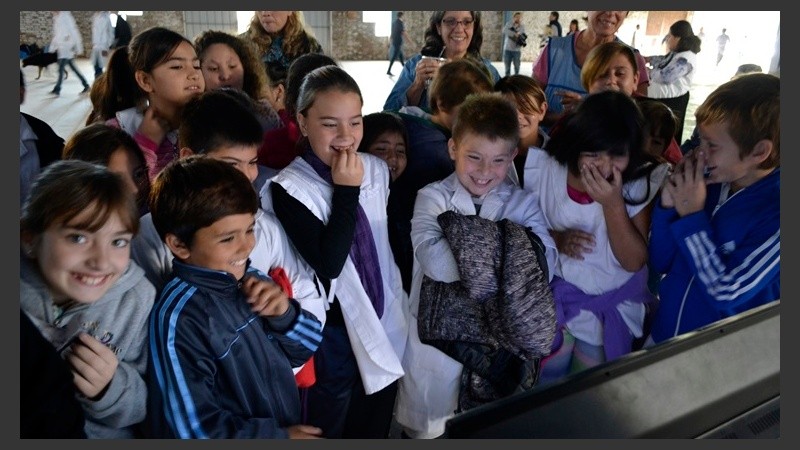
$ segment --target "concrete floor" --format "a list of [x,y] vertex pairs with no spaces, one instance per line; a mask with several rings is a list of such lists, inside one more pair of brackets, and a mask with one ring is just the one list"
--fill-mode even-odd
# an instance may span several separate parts
[[[30,66],[22,68],[26,82],[26,99],[20,106],[20,110],[39,118],[51,125],[57,134],[67,139],[78,129],[84,125],[91,108],[88,95],[80,94],[82,87],[80,81],[68,68],[69,76],[63,81],[61,94],[58,98],[49,94],[57,79],[57,65],[52,65],[47,69],[43,70],[40,79],[36,80],[38,69]],[[398,62],[393,67],[394,77],[386,75],[387,61],[341,61],[341,66],[351,74],[361,87],[364,100],[363,114],[380,111],[400,72]],[[688,138],[694,126],[694,111],[710,92],[721,83],[728,80],[735,70],[727,67],[705,67],[700,65],[692,90],[685,120],[684,139]],[[86,79],[91,82],[93,70],[88,59],[79,58],[74,61]],[[531,74],[533,63],[522,61],[520,73]],[[493,62],[501,75],[504,71],[502,62]]]

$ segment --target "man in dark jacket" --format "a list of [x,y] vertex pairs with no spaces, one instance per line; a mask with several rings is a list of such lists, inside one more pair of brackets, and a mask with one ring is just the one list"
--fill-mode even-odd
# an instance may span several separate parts
[[[41,169],[53,162],[61,159],[62,152],[64,145],[64,139],[57,135],[49,124],[26,113],[20,112],[20,207],[27,196],[30,185],[38,175]],[[26,89],[23,73],[20,69],[20,105],[24,102]]]

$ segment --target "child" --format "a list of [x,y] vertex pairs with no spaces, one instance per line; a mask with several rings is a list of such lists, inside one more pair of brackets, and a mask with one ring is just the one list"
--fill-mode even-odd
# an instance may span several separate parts
[[[497,95],[485,93],[468,96],[460,107],[448,147],[455,164],[455,172],[443,180],[430,184],[418,192],[412,224],[412,240],[414,247],[414,274],[410,296],[412,317],[408,344],[403,362],[407,374],[400,380],[396,417],[407,435],[416,438],[430,438],[443,434],[445,423],[463,403],[464,392],[469,390],[462,381],[462,364],[433,346],[421,343],[418,331],[419,310],[423,302],[432,301],[423,290],[423,277],[446,283],[460,282],[463,267],[458,264],[453,248],[458,242],[448,242],[437,219],[442,213],[453,211],[462,216],[477,216],[493,221],[504,219],[531,229],[543,241],[547,262],[543,273],[551,273],[556,260],[555,244],[548,234],[544,219],[533,195],[513,184],[506,176],[514,158],[519,135],[516,110],[508,100]],[[540,280],[546,291],[542,297],[534,296],[536,304],[526,316],[528,336],[527,351],[538,368],[538,358],[549,353],[555,331],[555,311],[546,276]],[[464,323],[462,317],[452,317],[455,323]],[[495,321],[490,326],[495,329],[504,326]],[[517,380],[513,380],[523,386],[533,387]],[[451,326],[445,323],[436,323],[443,327]],[[472,369],[465,364],[463,372]],[[489,275],[497,283],[503,282]]]
[[[129,78],[131,72],[139,88],[133,95],[132,106],[123,110],[117,110],[112,118],[104,118],[107,124],[120,128],[133,137],[144,152],[151,181],[165,165],[178,156],[177,130],[182,109],[190,99],[201,94],[205,88],[199,61],[191,41],[174,31],[160,27],[153,27],[136,34],[128,46],[129,54],[127,72],[119,75]],[[103,96],[108,97],[122,95],[108,83]],[[115,66],[109,65],[106,77],[115,77]],[[119,64],[124,67],[123,60]],[[100,103],[106,102],[100,98]]]
[[[639,78],[636,55],[633,48],[622,42],[615,41],[602,44],[591,50],[581,71],[581,80],[584,87],[590,94],[608,90],[620,91],[630,96],[640,104],[650,100],[646,97],[640,96],[636,91]],[[657,159],[675,164],[681,159],[682,153],[673,133],[665,143],[665,147]],[[645,120],[652,129],[660,129],[664,125],[660,122],[654,123],[650,121],[650,114],[645,114]]]
[[429,89],[431,113],[417,106],[403,106],[398,112],[406,127],[409,137],[405,175],[393,184],[389,208],[395,213],[390,226],[396,228],[403,247],[405,266],[400,267],[404,286],[410,287],[411,281],[413,254],[410,236],[414,202],[418,191],[429,183],[442,180],[454,172],[454,164],[448,152],[448,143],[452,126],[460,105],[469,94],[491,92],[493,88],[490,75],[483,66],[474,62],[468,57],[444,63],[431,82]]
[[404,123],[397,114],[386,112],[378,112],[363,116],[364,135],[359,146],[358,151],[372,154],[386,161],[390,176],[390,191],[387,209],[387,214],[389,226],[389,239],[394,259],[401,271],[404,291],[408,293],[410,288],[412,260],[413,256],[410,251],[410,246],[404,245],[398,225],[397,215],[398,211],[392,208],[398,204],[393,201],[393,195],[397,194],[392,188],[397,179],[405,170],[407,162],[408,135]]
[[20,263],[20,306],[41,332],[59,351],[71,367],[80,402],[85,412],[87,438],[111,439],[136,437],[138,424],[145,419],[147,389],[144,378],[147,364],[147,321],[156,293],[140,268],[130,260],[129,244],[139,225],[139,215],[134,201],[121,177],[102,166],[79,160],[57,161],[43,171],[33,186],[20,220],[20,239],[23,252]]
[[132,137],[120,129],[101,123],[95,123],[78,130],[66,143],[62,155],[62,159],[77,159],[104,165],[112,172],[119,174],[124,180],[130,192],[135,196],[140,215],[147,213],[147,203],[150,190],[150,181],[147,174],[147,168],[145,158],[141,149]]
[[655,157],[660,163],[667,162],[673,165],[678,163],[682,157],[678,148],[676,156],[675,152],[670,150],[678,147],[669,144],[676,143],[674,136],[677,123],[677,119],[669,107],[662,103],[651,99],[641,99],[638,104],[647,124],[647,129],[645,146],[645,150]]
[[654,158],[643,150],[644,118],[629,95],[612,90],[588,95],[573,114],[565,117],[543,151],[532,149],[533,158],[526,167],[526,189],[536,194],[559,253],[552,287],[559,319],[559,327],[552,355],[543,361],[541,383],[548,383],[574,372],[614,359],[631,351],[634,337],[641,337],[646,305],[654,300],[647,287],[647,242],[652,202],[668,169],[667,164],[657,165]]
[[306,76],[300,89],[296,109],[299,128],[305,137],[301,142],[303,152],[271,180],[270,189],[275,212],[291,241],[325,287],[330,302],[321,346],[315,355],[316,384],[308,390],[308,423],[321,427],[325,437],[385,438],[389,435],[397,381],[404,373],[400,363],[407,338],[406,297],[389,244],[386,220],[389,174],[386,164],[374,155],[356,152],[363,134],[361,110],[363,103],[359,87],[350,75],[338,66],[330,65],[315,69]]
[[[267,170],[256,164],[257,154],[262,134],[257,120],[253,114],[241,101],[249,99],[246,95],[227,90],[217,90],[204,93],[187,104],[179,131],[180,140],[183,144],[180,157],[184,158],[198,153],[228,163],[244,174],[252,183],[256,182],[260,172]],[[318,291],[308,267],[296,256],[276,217],[260,209],[256,216],[255,236],[256,242],[250,257],[253,267],[267,274],[277,267],[283,268],[289,278],[295,299],[301,302],[303,307],[312,311],[320,320],[324,321],[324,300]],[[142,218],[142,232],[133,240],[132,256],[143,268],[159,292],[171,277],[173,255],[154,228],[152,216],[148,214]]]
[[539,125],[543,119],[548,107],[543,89],[537,80],[531,77],[522,75],[512,75],[502,79],[495,84],[494,90],[501,93],[516,106],[520,138],[517,148],[517,154],[514,159],[512,166],[514,170],[509,171],[509,177],[519,186],[524,186],[524,170],[529,150],[532,146],[541,150],[549,139],[548,135]]
[[281,121],[271,102],[264,98],[267,91],[268,79],[264,66],[257,56],[251,45],[240,38],[225,32],[213,30],[207,30],[197,37],[194,44],[200,61],[206,90],[229,88],[241,90],[253,99],[259,120],[265,132],[282,126]]
[[250,266],[249,256],[255,244],[254,229],[259,199],[249,180],[229,163],[198,155],[180,159],[167,166],[154,182],[150,206],[155,227],[174,255],[173,278],[164,288],[150,318],[150,350],[148,415],[151,438],[313,438],[320,435],[321,429],[301,424],[300,401],[292,370],[306,362],[317,348],[321,338],[321,323],[314,315],[304,310],[264,273]]
[[711,93],[695,113],[702,144],[678,164],[666,183],[653,215],[650,247],[651,263],[658,272],[664,274],[659,290],[660,304],[654,319],[651,338],[657,343],[780,298],[780,79],[769,74],[751,74],[726,82]]
[[405,170],[407,163],[406,149],[408,145],[408,135],[403,122],[397,115],[389,112],[377,112],[363,116],[363,137],[359,146],[358,151],[372,154],[384,160],[387,164],[390,175],[390,183],[395,181]]

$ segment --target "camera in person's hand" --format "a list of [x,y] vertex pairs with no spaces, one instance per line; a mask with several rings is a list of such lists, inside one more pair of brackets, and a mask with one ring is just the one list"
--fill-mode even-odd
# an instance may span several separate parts
[[526,33],[520,33],[518,37],[516,39],[516,44],[524,48],[527,44],[527,40],[528,36]]

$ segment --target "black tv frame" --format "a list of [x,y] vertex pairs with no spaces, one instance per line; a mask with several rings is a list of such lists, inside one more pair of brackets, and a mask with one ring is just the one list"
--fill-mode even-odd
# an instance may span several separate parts
[[780,301],[778,300],[697,330],[571,376],[560,382],[544,386],[481,406],[457,415],[447,422],[444,438],[686,438],[780,437]]

